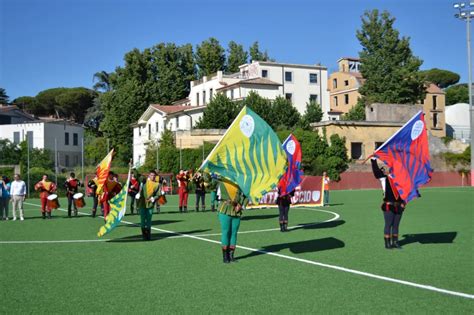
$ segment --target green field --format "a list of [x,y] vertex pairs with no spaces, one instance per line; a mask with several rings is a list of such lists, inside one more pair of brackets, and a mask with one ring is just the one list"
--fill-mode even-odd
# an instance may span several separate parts
[[[383,245],[383,217],[380,209],[381,191],[331,191],[331,206],[323,208],[291,208],[290,213],[290,226],[302,225],[286,233],[278,231],[278,209],[247,210],[242,220],[236,253],[239,262],[223,265],[219,241],[219,225],[216,212],[177,214],[177,197],[171,196],[160,214],[153,216],[153,239],[149,242],[142,241],[139,226],[124,223],[102,239],[97,238],[96,234],[103,220],[84,215],[69,219],[63,210],[55,211],[51,220],[40,219],[39,200],[27,200],[25,221],[0,221],[0,297],[0,313],[128,313],[132,312],[177,313],[439,313],[473,314],[474,310],[473,212],[474,189],[458,188],[422,189],[423,197],[410,203],[401,223],[402,250],[386,250]],[[139,223],[139,215],[127,215],[123,221]],[[61,200],[62,210],[68,204]]]

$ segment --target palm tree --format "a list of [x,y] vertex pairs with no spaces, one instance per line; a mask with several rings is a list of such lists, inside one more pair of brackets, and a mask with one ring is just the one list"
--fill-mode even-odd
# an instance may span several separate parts
[[7,104],[9,102],[9,98],[4,88],[0,88],[0,104]]
[[110,91],[111,89],[110,78],[110,74],[105,71],[101,71],[96,73],[95,73],[93,77],[93,82],[98,81],[93,85],[93,89],[96,91],[102,90],[104,92]]

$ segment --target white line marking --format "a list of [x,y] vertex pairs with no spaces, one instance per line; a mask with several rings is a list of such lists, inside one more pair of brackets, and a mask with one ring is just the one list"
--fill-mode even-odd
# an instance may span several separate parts
[[[416,283],[378,275],[347,268],[304,259],[285,255],[258,249],[238,245],[235,247],[253,252],[257,252],[281,258],[318,266],[354,274],[385,281],[396,283],[427,290],[441,293],[465,298],[474,299],[474,295],[461,292],[453,291],[435,287],[433,286]],[[204,238],[196,236],[152,227],[152,229],[158,231],[198,240],[211,243],[217,244],[221,245],[219,241]],[[136,225],[138,224],[126,221],[121,221],[122,223]],[[58,210],[66,211],[63,208]]]
[[[288,227],[288,230],[290,230],[302,228],[306,226],[314,226],[334,221],[340,218],[340,215],[334,212],[320,209],[306,209],[304,210],[320,211],[329,213],[333,215],[334,217],[328,220],[320,222],[308,224],[301,224],[294,226]],[[257,233],[273,231],[278,231],[281,229],[279,228],[272,228],[270,229],[255,230],[243,231],[237,233],[240,234],[244,234]],[[214,233],[210,234],[202,234],[194,235],[199,237],[212,236],[219,236],[222,234],[220,233]]]
[[78,243],[97,242],[104,242],[109,240],[111,239],[101,239],[97,240],[64,240],[44,241],[0,241],[0,244],[40,244],[59,243]]

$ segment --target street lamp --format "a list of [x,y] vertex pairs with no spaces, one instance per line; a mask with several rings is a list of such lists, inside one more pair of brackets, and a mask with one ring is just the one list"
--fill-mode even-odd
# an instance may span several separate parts
[[471,56],[470,29],[470,22],[474,17],[474,1],[470,1],[468,2],[464,2],[456,3],[452,6],[458,11],[455,15],[455,17],[466,21],[467,29],[467,40],[468,74],[468,88],[469,98],[470,120],[470,129],[471,151],[471,169],[470,173],[471,179],[471,186],[474,186],[474,177],[473,179],[474,171],[474,127],[474,111],[472,95],[472,79]]

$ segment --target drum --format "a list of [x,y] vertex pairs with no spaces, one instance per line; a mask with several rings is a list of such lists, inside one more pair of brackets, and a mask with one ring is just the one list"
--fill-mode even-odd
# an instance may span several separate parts
[[73,195],[74,203],[77,208],[83,208],[85,205],[84,197],[83,193],[77,193]]
[[167,201],[165,195],[163,194],[164,195],[160,195],[158,198],[158,203],[161,205],[163,205],[167,203]]
[[56,194],[52,194],[47,197],[47,207],[50,209],[58,209],[60,207],[58,199],[58,195]]

